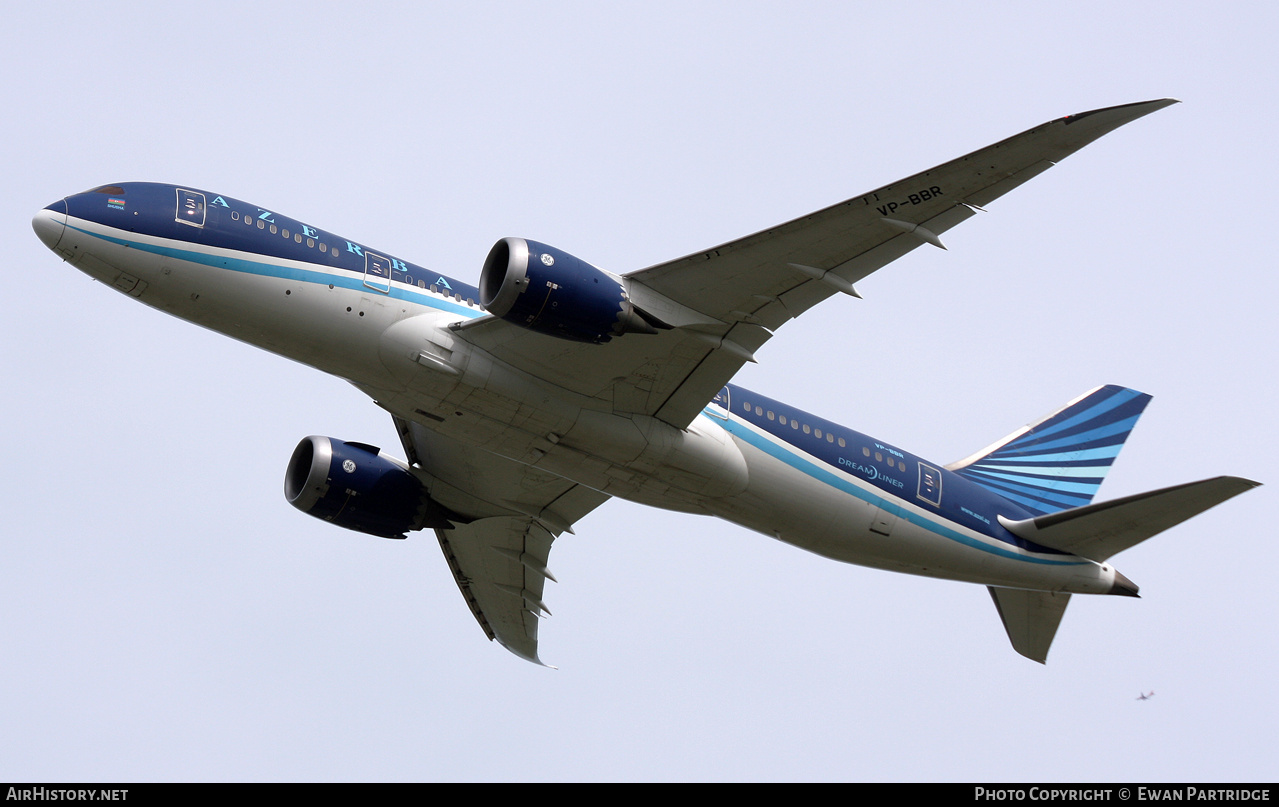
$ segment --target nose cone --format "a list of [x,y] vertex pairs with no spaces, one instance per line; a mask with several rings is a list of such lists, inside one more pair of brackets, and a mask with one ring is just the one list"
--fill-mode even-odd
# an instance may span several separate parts
[[55,250],[60,242],[65,229],[66,215],[66,200],[59,200],[36,213],[32,221],[33,228],[40,240],[51,250]]

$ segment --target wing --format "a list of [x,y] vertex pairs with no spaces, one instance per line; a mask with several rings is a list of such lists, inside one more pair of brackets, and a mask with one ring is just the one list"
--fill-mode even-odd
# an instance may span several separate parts
[[460,517],[456,527],[435,531],[457,585],[486,635],[522,658],[541,664],[538,654],[538,622],[548,611],[542,600],[545,581],[554,579],[547,566],[551,543],[574,522],[607,500],[608,496],[531,467],[472,448],[410,422],[394,419],[415,472],[426,482],[432,498]]
[[720,246],[627,275],[623,281],[634,305],[673,328],[654,335],[629,334],[601,345],[575,343],[528,331],[490,316],[458,328],[459,335],[502,360],[561,387],[599,399],[618,413],[651,415],[683,429],[777,328],[838,291],[856,295],[852,284],[925,243],[941,247],[940,235],[988,204],[1104,134],[1177,101],[1166,99],[1095,110],[1055,120],[937,167],[803,217]]

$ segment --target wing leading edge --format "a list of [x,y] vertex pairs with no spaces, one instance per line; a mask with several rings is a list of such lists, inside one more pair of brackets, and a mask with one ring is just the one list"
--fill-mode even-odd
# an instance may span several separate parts
[[523,330],[496,317],[474,322],[458,334],[497,357],[558,386],[605,402],[614,412],[654,416],[683,429],[780,326],[837,292],[855,294],[853,284],[924,243],[941,246],[940,235],[999,197],[1114,129],[1177,102],[1164,99],[1095,110],[1054,120],[944,164],[794,220],[723,245],[626,275],[623,279],[633,303],[674,328],[655,335],[629,335],[602,345],[574,343]]

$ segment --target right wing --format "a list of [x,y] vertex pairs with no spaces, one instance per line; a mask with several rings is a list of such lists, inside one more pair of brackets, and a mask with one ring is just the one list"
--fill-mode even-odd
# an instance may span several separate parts
[[1095,110],[1054,120],[929,170],[767,230],[701,252],[625,275],[624,282],[634,305],[674,328],[652,335],[626,335],[601,345],[571,342],[529,331],[490,315],[455,327],[457,334],[509,364],[560,387],[600,400],[600,407],[624,414],[650,415],[684,429],[777,328],[838,291],[855,294],[852,284],[925,243],[941,246],[939,236],[984,206],[1110,131],[1177,101],[1165,99]]
[[485,634],[522,658],[538,663],[538,622],[549,611],[543,603],[544,581],[554,579],[547,566],[552,540],[571,528],[571,524],[607,500],[609,496],[532,467],[476,449],[397,417],[395,422],[415,473],[425,482],[432,498],[459,517],[453,528],[434,530],[458,587]]

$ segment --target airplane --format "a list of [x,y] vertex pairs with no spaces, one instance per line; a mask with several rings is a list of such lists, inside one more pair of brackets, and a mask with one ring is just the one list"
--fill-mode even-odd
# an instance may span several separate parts
[[612,496],[674,511],[712,515],[831,559],[876,568],[986,585],[1015,651],[1043,664],[1068,602],[1075,593],[1137,596],[1138,588],[1108,562],[1113,555],[1259,484],[1227,475],[1100,503],[1092,499],[1151,396],[1116,385],[1101,386],[958,463],[937,463],[730,382],[782,325],[835,294],[858,297],[855,283],[920,246],[944,247],[939,236],[1093,140],[1176,101],[1165,99],[1100,109],[1060,118],[916,175],[744,238],[627,274],[609,273],[555,247],[524,238],[504,237],[487,254],[476,286],[264,207],[189,186],[126,181],[67,196],[36,213],[32,227],[45,245],[79,270],[144,304],[348,380],[391,415],[407,458],[399,459],[370,444],[315,435],[302,439],[286,465],[284,496],[302,511],[345,528],[390,539],[433,529],[462,596],[488,638],[539,665],[538,625],[550,612],[543,600],[551,542]]
[[1155,692],[1152,690],[1150,693],[1141,692],[1136,700],[1144,701],[1153,698]]

